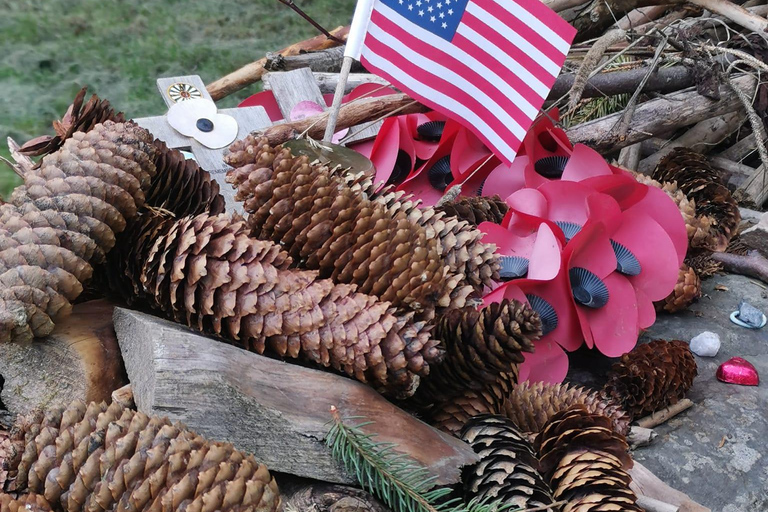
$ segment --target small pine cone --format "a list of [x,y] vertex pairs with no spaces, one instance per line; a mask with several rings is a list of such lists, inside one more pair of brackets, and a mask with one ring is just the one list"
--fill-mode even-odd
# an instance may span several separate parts
[[570,512],[597,512],[603,510],[613,510],[631,512],[643,512],[636,503],[637,497],[629,488],[631,478],[626,471],[632,464],[626,440],[612,430],[610,418],[602,415],[590,413],[583,405],[577,405],[552,417],[535,440],[535,447],[539,456],[541,472],[549,482],[555,501],[567,500],[562,510]]
[[52,122],[56,136],[42,136],[31,140],[24,144],[19,150],[21,154],[29,156],[41,156],[53,153],[59,149],[75,132],[88,132],[98,124],[110,121],[117,123],[124,123],[125,119],[122,112],[115,112],[108,101],[100,99],[94,94],[84,106],[83,103],[87,88],[83,87],[61,120]]
[[491,197],[475,196],[464,196],[435,208],[438,212],[442,212],[446,214],[468,222],[473,226],[477,226],[483,222],[492,222],[500,225],[509,209],[505,201],[497,195]]
[[472,499],[493,501],[516,510],[540,507],[541,511],[556,512],[558,507],[544,508],[554,503],[551,490],[539,472],[539,464],[530,442],[508,419],[502,416],[485,414],[471,418],[461,431],[460,438],[469,444],[481,459],[473,466],[464,469],[462,477],[465,501],[469,503]]
[[705,279],[713,276],[723,270],[722,264],[714,260],[709,252],[705,252],[696,256],[686,258],[684,263],[701,279]]
[[683,310],[687,308],[701,297],[701,281],[695,270],[684,263],[679,272],[678,280],[672,292],[663,300],[655,303],[656,310],[660,312],[675,313]]
[[62,411],[46,413],[44,418],[27,419],[15,431],[15,442],[19,449],[14,457],[6,462],[16,477],[14,491],[38,494],[45,500],[35,499],[36,503],[50,503],[56,511],[79,512],[85,510],[185,510],[189,512],[207,510],[242,512],[276,512],[280,504],[280,495],[275,481],[266,468],[250,456],[237,451],[231,444],[208,441],[179,424],[174,425],[168,420],[127,409],[115,403],[109,406],[105,404],[75,402]]
[[154,143],[158,150],[155,162],[157,173],[146,194],[146,205],[170,211],[177,217],[207,213],[214,215],[225,212],[225,202],[223,197],[219,192],[219,184],[193,160],[185,158],[180,151],[168,148],[162,141],[156,139]]
[[453,296],[473,291],[479,295],[484,288],[493,286],[493,282],[499,280],[500,263],[495,244],[487,244],[480,242],[484,234],[465,220],[449,216],[431,207],[420,207],[418,201],[414,201],[403,193],[385,190],[375,195],[374,200],[383,205],[394,215],[399,212],[405,213],[409,219],[428,230],[428,237],[438,239],[443,261],[453,273],[458,274],[462,279]]
[[316,272],[289,269],[291,258],[274,243],[250,238],[244,221],[224,215],[211,216],[207,214],[177,219],[160,212],[148,212],[125,232],[120,244],[128,250],[115,253],[112,268],[129,282],[118,289],[131,291],[135,298],[175,320],[198,330],[212,333],[234,344],[259,353],[269,352],[283,357],[299,358],[340,371],[370,384],[382,392],[401,398],[412,395],[420,379],[442,355],[437,341],[431,340],[424,322],[414,322],[412,313],[397,315],[391,304],[355,291],[354,287],[317,278]]
[[752,249],[750,246],[744,243],[739,235],[738,235],[731,239],[727,248],[726,252],[739,255],[747,255]]
[[706,157],[687,148],[676,148],[660,161],[652,177],[661,182],[676,183],[677,187],[689,198],[695,201],[697,217],[709,217],[715,221],[710,227],[706,243],[694,246],[716,251],[724,251],[732,237],[736,234],[741,218],[738,205],[716,171],[710,164]]
[[493,303],[480,310],[470,306],[446,311],[439,319],[433,337],[440,342],[445,351],[445,356],[439,364],[433,365],[427,378],[423,379],[415,398],[422,403],[442,402],[461,395],[468,390],[480,391],[488,384],[495,382],[500,374],[512,371],[524,360],[522,352],[534,352],[533,342],[541,336],[541,321],[539,315],[528,305],[515,300],[510,301],[506,299],[499,303]]
[[252,235],[262,240],[270,240],[281,245],[299,267],[319,271],[321,278],[331,278],[335,283],[356,284],[359,291],[393,303],[398,308],[427,313],[423,318],[429,319],[436,307],[464,306],[465,293],[458,303],[451,298],[463,276],[449,274],[449,268],[441,261],[438,241],[430,236],[427,230],[410,221],[404,213],[392,214],[383,206],[369,199],[363,190],[371,187],[364,175],[346,176],[346,171],[310,163],[306,156],[294,158],[288,149],[281,149],[276,156],[271,148],[263,151],[267,156],[256,156],[258,162],[271,161],[269,168],[249,164],[229,172],[227,178],[238,190],[235,198],[243,201]]
[[150,133],[132,123],[117,124],[108,121],[94,127],[88,132],[76,132],[66,140],[60,150],[43,158],[41,167],[27,170],[24,176],[24,184],[14,190],[8,203],[0,205],[0,288],[0,341],[28,341],[35,336],[45,336],[51,332],[56,318],[68,314],[72,302],[82,293],[82,283],[90,279],[92,272],[91,262],[100,263],[115,244],[115,234],[122,231],[144,202],[144,193],[155,173],[153,161],[156,152]]
[[678,340],[667,341],[663,340],[656,340],[649,343],[639,345],[632,351],[622,356],[620,361],[614,365],[602,392],[604,399],[620,404],[633,420],[661,409],[675,403],[684,397],[690,389],[697,374],[697,366],[691,350],[686,342]]
[[628,416],[620,407],[609,401],[603,400],[598,392],[589,390],[582,387],[573,387],[568,384],[552,384],[523,382],[513,389],[505,403],[504,414],[514,422],[520,430],[526,432],[539,433],[547,422],[556,414],[578,404],[583,405],[590,413],[603,415],[611,418],[614,431],[624,436],[628,434],[630,421]]
[[15,498],[9,494],[4,493],[0,493],[0,512],[49,512],[53,509],[44,497],[38,494],[30,493],[19,496]]
[[504,404],[513,386],[517,381],[518,370],[516,366],[512,372],[499,375],[496,381],[485,386],[479,391],[467,390],[460,396],[435,404],[427,413],[429,417],[429,423],[441,431],[457,436],[469,419],[480,414],[503,414]]

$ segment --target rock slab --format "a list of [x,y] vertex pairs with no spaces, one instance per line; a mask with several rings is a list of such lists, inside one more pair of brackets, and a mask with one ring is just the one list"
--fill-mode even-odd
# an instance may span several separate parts
[[477,457],[468,445],[423,423],[389,402],[369,387],[345,377],[264,357],[195,333],[182,326],[140,312],[115,308],[114,324],[137,408],[144,413],[167,416],[212,439],[232,442],[237,448],[251,453],[272,470],[335,483],[354,483],[354,478],[343,470],[323,442],[329,428],[331,406],[337,406],[343,418],[358,416],[374,422],[365,432],[377,434],[377,441],[394,443],[428,469],[440,484],[447,485],[460,480],[460,467],[477,462]]

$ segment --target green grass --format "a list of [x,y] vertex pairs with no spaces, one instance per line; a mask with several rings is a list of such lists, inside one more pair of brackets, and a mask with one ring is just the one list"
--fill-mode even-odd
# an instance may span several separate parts
[[[5,142],[8,135],[21,143],[35,136],[51,132],[51,121],[60,117],[81,87],[85,85],[131,117],[163,114],[165,107],[155,85],[156,77],[198,73],[206,84],[287,44],[316,35],[315,29],[277,0],[0,0],[0,156],[9,157]],[[297,4],[328,29],[350,22],[355,0],[297,0]],[[20,180],[0,162],[0,192],[4,197]],[[260,88],[256,85],[219,102],[220,107],[231,107]]]

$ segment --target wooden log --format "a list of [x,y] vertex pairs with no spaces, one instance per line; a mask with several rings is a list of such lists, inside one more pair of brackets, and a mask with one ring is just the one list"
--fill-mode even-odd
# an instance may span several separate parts
[[[371,83],[384,86],[390,85],[387,80],[372,74],[366,73],[351,73],[345,85],[345,94],[347,94],[360,85]],[[320,89],[323,94],[333,94],[338,83],[339,73],[314,72],[313,75]]]
[[648,174],[652,173],[660,161],[676,148],[685,147],[700,153],[706,153],[710,148],[728,137],[743,124],[746,115],[744,111],[740,109],[734,112],[702,121],[698,123],[678,138],[668,144],[662,149],[640,161],[638,169],[641,173]]
[[661,3],[657,0],[593,0],[563,12],[562,16],[578,30],[576,41],[579,42],[599,36],[618,19],[639,8],[649,6],[654,6]]
[[752,153],[757,151],[756,138],[755,134],[751,133],[743,138],[717,156],[734,161],[739,162]]
[[749,30],[750,31],[765,34],[768,30],[768,20],[751,12],[743,7],[735,3],[728,0],[685,0],[691,3],[698,5],[708,10],[721,15]]
[[[393,113],[401,114],[418,113],[429,111],[427,107],[417,102],[405,94],[399,93],[385,96],[365,98],[341,107],[336,126],[337,130],[373,121]],[[328,116],[327,112],[300,120],[271,126],[259,132],[262,136],[266,136],[270,144],[277,145],[292,139],[305,132],[307,136],[319,140],[323,137]]]
[[712,165],[723,172],[721,175],[729,189],[735,190],[741,187],[754,173],[755,169],[751,167],[741,164],[732,161],[718,156],[710,156],[709,160]]
[[[265,69],[268,71],[290,71],[305,68],[309,68],[314,72],[331,72],[336,73],[340,72],[344,54],[345,47],[336,47],[328,49],[310,52],[289,56],[284,56],[279,53],[268,53],[266,58]],[[352,68],[352,72],[365,72],[364,67],[356,60]]]
[[[241,68],[209,84],[206,88],[214,101],[221,99],[260,80],[265,70],[266,56]],[[285,56],[297,55],[303,51],[318,50],[339,46],[337,42],[322,35],[317,36],[281,49],[278,53]],[[345,41],[350,27],[346,27],[338,27],[329,33]]]
[[354,483],[354,478],[343,470],[323,442],[329,428],[331,406],[336,406],[344,417],[360,416],[376,422],[366,428],[366,432],[377,433],[377,441],[396,443],[401,450],[429,469],[439,484],[451,484],[460,480],[460,467],[477,461],[477,457],[468,445],[429,426],[403,411],[364,384],[333,374],[271,359],[197,334],[179,325],[131,310],[116,307],[114,315],[115,327],[138,409],[144,413],[163,415],[182,422],[199,433],[214,439],[232,442],[238,448],[252,453],[272,470],[337,483]]
[[57,324],[51,335],[26,345],[9,343],[4,345],[0,354],[0,374],[4,380],[1,398],[6,408],[14,414],[28,413],[36,410],[65,406],[77,399],[87,401],[109,401],[112,391],[127,383],[117,342],[112,325],[113,304],[105,300],[97,300],[75,305],[70,316]]
[[[622,116],[620,112],[589,122],[578,125],[567,130],[568,137],[574,143],[583,143],[601,152],[611,152],[647,139],[661,133],[736,111],[742,107],[740,99],[727,85],[720,87],[720,100],[714,101],[700,95],[694,90],[690,89],[648,101],[638,106],[633,117],[633,121],[626,136],[621,138],[614,130]],[[752,76],[744,75],[733,79],[734,85],[743,90],[751,97],[754,93],[756,82]]]
[[643,495],[656,500],[678,506],[681,512],[711,512],[711,510],[695,502],[686,494],[671,487],[662,481],[638,461],[634,461],[633,467],[628,471],[632,479],[630,487],[636,494]]
[[768,198],[768,167],[765,165],[760,165],[754,172],[742,185],[739,190],[748,198],[751,199],[759,208]]

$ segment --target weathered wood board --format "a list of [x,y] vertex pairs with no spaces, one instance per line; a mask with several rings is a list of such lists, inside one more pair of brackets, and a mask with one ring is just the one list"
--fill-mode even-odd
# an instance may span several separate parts
[[393,405],[369,387],[344,377],[275,360],[202,336],[176,324],[146,314],[116,307],[114,316],[115,328],[138,409],[149,414],[157,414],[181,421],[194,430],[213,439],[229,441],[242,450],[252,453],[272,470],[337,483],[353,483],[352,479],[333,458],[323,441],[329,427],[331,406],[336,406],[343,417],[360,416],[375,422],[368,431],[378,433],[378,440],[395,443],[430,470],[440,484],[456,483],[460,477],[460,467],[478,460],[467,444],[434,429]]
[[74,400],[95,401],[109,401],[112,391],[127,383],[117,342],[112,325],[113,304],[105,300],[96,300],[74,306],[72,315],[56,324],[55,329],[51,335],[28,344],[5,344],[0,352],[0,373],[4,380],[1,398],[7,409],[14,414],[24,414],[39,409],[46,409],[67,405]]

